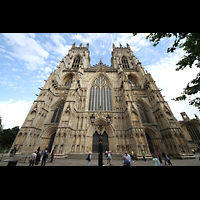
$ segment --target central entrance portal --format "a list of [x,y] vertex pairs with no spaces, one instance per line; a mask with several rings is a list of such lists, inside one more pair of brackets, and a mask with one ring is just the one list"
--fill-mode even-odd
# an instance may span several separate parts
[[150,151],[152,155],[155,153],[153,146],[152,141],[149,135],[147,133],[146,136],[148,143]]
[[[98,131],[96,131],[93,136],[93,140],[92,153],[98,153],[99,151],[99,136],[97,132]],[[108,137],[107,133],[104,131],[103,135],[102,133],[103,145],[103,153],[108,150],[109,150]]]

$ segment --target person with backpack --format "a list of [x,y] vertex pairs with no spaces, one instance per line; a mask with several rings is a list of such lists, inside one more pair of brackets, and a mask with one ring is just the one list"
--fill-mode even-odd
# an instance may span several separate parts
[[46,149],[45,152],[43,156],[41,166],[45,166],[46,165],[46,161],[48,158],[48,154]]

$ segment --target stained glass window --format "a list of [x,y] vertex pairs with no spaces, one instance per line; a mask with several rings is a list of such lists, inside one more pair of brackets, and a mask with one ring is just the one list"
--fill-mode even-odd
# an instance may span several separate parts
[[92,86],[90,90],[89,106],[89,110],[99,111],[98,110],[100,109],[100,105],[102,110],[107,111],[112,110],[112,105],[111,90],[107,83],[106,79],[102,76],[99,76],[92,84]]
[[52,118],[51,123],[58,123],[60,119],[64,105],[64,102],[62,103],[61,104],[57,106],[56,110],[55,110]]
[[150,123],[147,113],[144,107],[139,103],[137,104],[139,111],[142,121],[142,123]]

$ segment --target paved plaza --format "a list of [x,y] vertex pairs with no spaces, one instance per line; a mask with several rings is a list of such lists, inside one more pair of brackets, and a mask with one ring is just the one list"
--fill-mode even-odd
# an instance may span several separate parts
[[[87,160],[82,158],[80,159],[73,159],[69,157],[70,158],[62,159],[54,159],[53,163],[48,162],[47,161],[46,166],[87,166]],[[171,159],[173,166],[200,166],[200,162],[199,158],[200,154],[195,154],[196,159],[186,159],[180,160],[182,159]],[[131,160],[131,166],[154,166],[154,164],[152,160],[147,160],[146,162],[142,160],[135,160],[133,163]],[[117,158],[118,159],[113,159],[111,162],[113,166],[122,166],[123,159]],[[29,165],[28,161],[28,157],[25,162],[19,161],[17,164],[17,166],[27,166]],[[97,165],[98,167],[98,159],[96,158],[91,160],[90,166],[94,166]],[[3,158],[0,162],[0,166],[7,166],[7,162],[4,162],[5,159]],[[103,159],[105,166],[109,166],[107,163],[107,159],[105,156]],[[165,164],[166,163],[162,162],[161,166],[165,166]],[[41,160],[39,164],[38,166],[42,165],[41,164]],[[0,157],[2,156],[0,153]],[[167,166],[170,167],[172,166]]]

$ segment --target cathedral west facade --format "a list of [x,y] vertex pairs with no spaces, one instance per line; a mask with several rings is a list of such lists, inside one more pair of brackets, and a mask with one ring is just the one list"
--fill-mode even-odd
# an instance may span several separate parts
[[[89,43],[84,48],[81,43],[77,48],[74,43],[66,56],[61,60],[59,65],[55,71],[50,75],[37,98],[34,102],[22,126],[17,135],[12,147],[18,144],[18,153],[30,153],[34,151],[40,146],[40,150],[46,149],[50,152],[55,149],[55,157],[64,157],[69,154],[75,153],[86,154],[89,152],[98,153],[98,139],[100,134],[102,134],[103,142],[103,151],[110,150],[114,153],[119,154],[124,152],[133,150],[138,159],[142,158],[142,150],[144,150],[147,158],[152,158],[152,154],[163,150],[176,157],[185,158],[190,158],[194,157],[179,123],[174,116],[168,104],[164,99],[150,73],[146,72],[137,58],[135,57],[128,44],[126,47],[115,47],[114,43],[111,60],[111,66],[104,65],[101,60],[98,64],[90,67],[90,60]],[[93,116],[94,123],[90,122]],[[108,115],[110,118],[110,123],[108,123]]]

